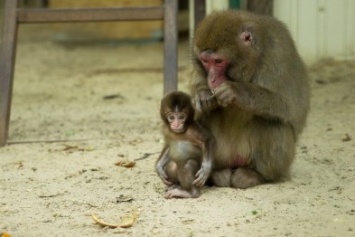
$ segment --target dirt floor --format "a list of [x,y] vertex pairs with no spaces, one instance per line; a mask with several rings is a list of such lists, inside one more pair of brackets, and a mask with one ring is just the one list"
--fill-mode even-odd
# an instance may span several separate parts
[[[20,31],[13,94],[11,121],[9,135],[9,145],[0,148],[0,232],[6,232],[13,236],[339,236],[355,236],[355,61],[340,62],[328,60],[311,67],[312,85],[312,107],[307,126],[297,148],[297,156],[292,169],[292,181],[275,184],[268,184],[245,190],[227,188],[205,187],[199,199],[179,200],[167,200],[163,198],[164,187],[154,170],[154,163],[162,147],[162,142],[159,127],[158,105],[162,95],[162,43],[150,42],[132,44],[107,42],[81,44],[60,41],[50,33],[45,33],[32,26],[23,26]],[[187,42],[181,42],[179,49],[179,89],[186,91],[190,75],[190,66]],[[120,218],[128,214],[138,218],[131,228],[103,228],[94,223],[91,213],[108,222],[119,223]],[[136,161],[135,165],[129,169],[114,164],[123,160]]]

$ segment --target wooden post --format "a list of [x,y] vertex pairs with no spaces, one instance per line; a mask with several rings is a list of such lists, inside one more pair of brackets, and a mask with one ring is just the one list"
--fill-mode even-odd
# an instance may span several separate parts
[[164,86],[164,94],[165,94],[171,91],[177,90],[177,86],[178,54],[177,46],[178,44],[178,37],[177,18],[178,0],[165,0],[164,26]]
[[3,24],[2,41],[0,53],[0,146],[5,145],[8,134],[9,123],[10,117],[11,101],[13,80],[14,66],[16,53],[17,32],[18,24],[16,16],[16,12],[18,1],[16,0],[5,0],[4,7],[4,17]]

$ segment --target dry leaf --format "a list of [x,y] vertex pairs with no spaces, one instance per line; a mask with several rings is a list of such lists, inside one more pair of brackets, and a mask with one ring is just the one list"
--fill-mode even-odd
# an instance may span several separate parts
[[126,202],[130,202],[134,200],[134,199],[133,197],[129,195],[125,196],[126,195],[121,195],[118,197],[116,197],[116,203]]
[[22,169],[24,167],[23,162],[24,161],[20,161],[18,167],[18,169]]
[[95,222],[96,223],[103,227],[106,227],[115,228],[119,227],[120,224],[116,224],[110,223],[105,222],[97,218],[95,214],[93,214],[91,215],[93,219]]
[[126,215],[121,218],[121,222],[116,224],[114,223],[109,223],[99,219],[95,214],[92,214],[92,217],[95,222],[96,223],[103,227],[118,228],[118,227],[123,228],[127,228],[131,227],[135,223],[138,218],[138,214],[137,210],[135,210],[131,213]]
[[138,217],[138,215],[135,211],[135,213],[133,213],[129,215],[123,216],[121,219],[120,227],[123,228],[128,228],[132,226],[133,226],[133,225],[136,221]]
[[351,136],[347,133],[346,133],[344,138],[341,140],[344,142],[351,141],[352,140]]
[[116,166],[120,166],[128,168],[130,168],[134,166],[136,162],[135,161],[125,160],[121,160],[123,161],[119,161],[115,163]]
[[96,150],[93,148],[89,147],[85,148],[74,145],[64,145],[64,148],[61,150],[66,152],[68,153],[72,153],[80,151],[80,152],[91,151]]

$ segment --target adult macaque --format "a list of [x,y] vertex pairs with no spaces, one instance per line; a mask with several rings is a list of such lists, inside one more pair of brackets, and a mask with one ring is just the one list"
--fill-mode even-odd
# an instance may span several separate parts
[[209,177],[212,167],[212,156],[211,158],[213,140],[212,136],[207,131],[194,121],[194,110],[192,105],[190,96],[185,93],[176,91],[168,94],[161,100],[160,114],[163,121],[162,131],[165,141],[165,145],[159,158],[156,164],[156,169],[158,174],[162,180],[167,186],[166,198],[197,198],[200,194],[200,189]]
[[247,12],[230,10],[213,13],[205,18],[196,29],[192,54],[193,58],[195,77],[191,84],[191,93],[199,120],[212,134],[216,140],[216,144],[213,150],[214,167],[210,177],[216,186],[231,186],[237,188],[246,188],[267,182],[271,182],[281,180],[289,176],[289,171],[295,155],[295,145],[302,130],[305,125],[309,107],[310,94],[307,71],[295,48],[294,43],[288,31],[282,23],[271,17],[255,15]]

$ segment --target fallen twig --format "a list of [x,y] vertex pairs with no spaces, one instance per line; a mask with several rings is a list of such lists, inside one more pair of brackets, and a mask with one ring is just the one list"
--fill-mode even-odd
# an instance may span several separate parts
[[137,161],[145,159],[151,156],[152,155],[161,153],[159,152],[154,152],[152,153],[145,153],[141,156],[143,157],[141,157],[133,160],[136,161]]
[[40,195],[37,197],[42,198],[51,198],[63,195],[65,193],[56,193],[58,194],[44,195]]

